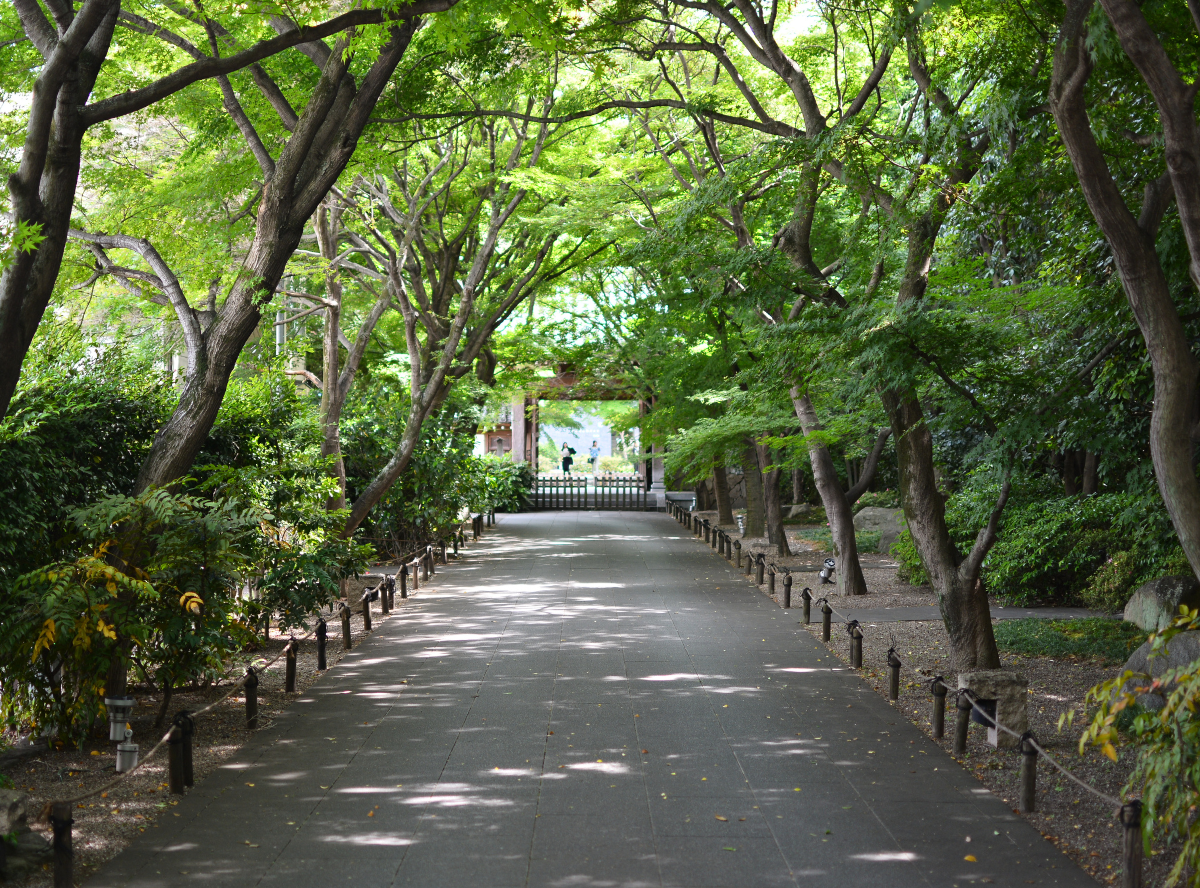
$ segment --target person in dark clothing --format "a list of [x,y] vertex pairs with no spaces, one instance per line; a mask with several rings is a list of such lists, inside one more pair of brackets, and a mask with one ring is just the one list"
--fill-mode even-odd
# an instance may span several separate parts
[[565,441],[561,449],[562,469],[565,474],[570,474],[573,463],[573,456],[576,452],[574,448],[569,447]]

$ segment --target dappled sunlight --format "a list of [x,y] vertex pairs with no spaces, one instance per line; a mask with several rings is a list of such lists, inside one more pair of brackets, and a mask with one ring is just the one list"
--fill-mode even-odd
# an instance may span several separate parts
[[586,762],[566,765],[566,770],[577,771],[587,771],[596,772],[613,775],[622,775],[631,773],[631,769],[628,765],[621,763],[600,762]]
[[913,852],[897,851],[890,851],[888,852],[880,852],[864,853],[851,855],[851,859],[873,862],[911,862],[920,859],[920,856]]

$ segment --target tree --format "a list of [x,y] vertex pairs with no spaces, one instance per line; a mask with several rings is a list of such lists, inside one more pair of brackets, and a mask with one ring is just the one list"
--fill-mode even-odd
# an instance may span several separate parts
[[[21,364],[53,293],[61,265],[76,192],[85,135],[92,127],[139,111],[206,78],[219,77],[255,65],[274,54],[355,28],[391,21],[404,28],[431,12],[449,8],[456,0],[431,0],[406,7],[394,16],[385,9],[361,9],[333,17],[317,25],[291,26],[268,39],[256,39],[255,26],[239,14],[240,32],[250,45],[228,56],[206,56],[179,35],[122,8],[119,0],[84,0],[78,10],[61,0],[47,2],[53,22],[35,0],[18,0],[13,5],[24,34],[38,54],[29,113],[19,165],[8,180],[14,227],[18,240],[24,232],[26,247],[9,256],[0,275],[0,416],[6,411],[19,377]],[[124,59],[137,59],[146,45],[135,41],[136,51],[110,58],[114,33],[119,26],[133,34],[149,34],[185,49],[195,60],[139,87],[88,102],[94,88],[122,79]],[[14,54],[14,64],[26,61]],[[27,235],[39,238],[31,246]]]

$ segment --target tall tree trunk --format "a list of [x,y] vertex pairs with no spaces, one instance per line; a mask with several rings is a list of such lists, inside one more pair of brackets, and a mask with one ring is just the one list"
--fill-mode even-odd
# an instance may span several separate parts
[[[1113,177],[1090,125],[1085,90],[1093,65],[1087,42],[1087,21],[1093,6],[1092,0],[1069,0],[1055,53],[1049,100],[1063,143],[1092,214],[1110,246],[1124,290],[1146,344],[1155,382],[1149,442],[1159,490],[1181,545],[1194,572],[1200,575],[1200,492],[1193,461],[1197,420],[1197,390],[1200,368],[1175,305],[1155,247],[1158,228],[1174,191],[1190,253],[1194,280],[1200,279],[1200,196],[1194,171],[1197,145],[1193,88],[1172,77],[1167,59],[1139,9],[1133,4],[1110,2],[1104,4],[1124,49],[1146,78],[1159,105],[1169,169],[1159,179],[1146,184],[1139,216],[1135,218]],[[1187,99],[1178,107],[1175,98]]]
[[[346,473],[340,445],[340,419],[347,395],[339,383],[341,374],[340,345],[342,299],[344,291],[339,271],[336,267],[329,267],[326,273],[325,286],[326,307],[324,311],[322,391],[319,412],[319,420],[322,433],[321,455],[330,460],[329,471],[338,483],[338,492],[328,500],[327,507],[330,511],[344,508],[346,501]],[[331,213],[323,203],[313,220],[321,256],[331,264],[338,256],[337,210]]]
[[765,516],[766,532],[769,544],[774,546],[778,555],[787,556],[792,554],[787,540],[782,517],[780,483],[783,469],[774,464],[774,457],[771,449],[764,445],[755,444],[762,481],[762,492]]
[[1085,456],[1082,483],[1082,493],[1085,497],[1093,495],[1098,491],[1098,472],[1099,454],[1092,451],[1088,451]]
[[809,455],[814,477],[814,482],[823,504],[829,524],[836,563],[835,577],[838,595],[866,595],[867,589],[861,567],[853,522],[852,503],[848,498],[837,476],[832,456],[827,446],[816,442],[814,435],[823,429],[810,398],[798,385],[791,389],[793,405],[805,436],[809,438]]
[[716,465],[713,469],[713,483],[718,515],[717,522],[721,525],[733,525],[734,521],[729,494],[727,474],[724,465]]
[[1065,496],[1075,496],[1079,493],[1078,482],[1078,463],[1075,450],[1066,450],[1063,455],[1063,468],[1062,477]]
[[806,502],[806,494],[804,476],[802,470],[798,468],[792,469],[792,491],[793,503],[798,505]]
[[260,324],[262,307],[270,302],[307,223],[347,163],[381,93],[404,54],[421,21],[416,18],[390,30],[389,37],[357,91],[345,67],[348,57],[345,38],[330,53],[306,108],[284,148],[260,201],[254,238],[231,291],[188,372],[178,405],[158,434],[140,470],[136,491],[173,482],[186,474],[212,426],[242,348]]
[[1008,495],[1007,479],[991,521],[980,534],[970,556],[964,560],[951,538],[945,520],[945,502],[937,487],[932,455],[932,439],[919,402],[910,394],[887,389],[881,398],[891,421],[896,446],[906,522],[930,579],[949,638],[954,662],[958,668],[994,669],[1000,665],[986,594],[978,580],[980,567],[998,532],[999,519]]
[[21,366],[55,288],[68,235],[80,169],[82,143],[87,127],[81,117],[108,51],[120,9],[118,0],[89,0],[76,12],[66,33],[59,32],[47,22],[38,3],[25,3],[16,7],[26,31],[36,38],[32,41],[46,61],[34,85],[30,100],[30,118],[20,165],[8,179],[12,215],[21,226],[37,226],[43,239],[32,250],[15,252],[0,278],[0,417],[5,414],[20,378]]
[[745,526],[743,538],[761,538],[765,531],[765,514],[763,492],[763,480],[760,469],[754,444],[747,444],[743,452],[742,464],[745,482],[746,496]]

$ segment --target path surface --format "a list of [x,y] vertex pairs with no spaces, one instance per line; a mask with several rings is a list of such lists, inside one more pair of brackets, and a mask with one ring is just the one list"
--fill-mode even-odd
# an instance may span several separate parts
[[721,886],[886,886],[1033,885],[1096,886],[1094,882],[796,626],[797,614],[780,610],[713,553],[662,514],[574,512],[501,516],[500,524],[317,683],[271,726],[88,883],[92,886],[418,886],[438,888]]

